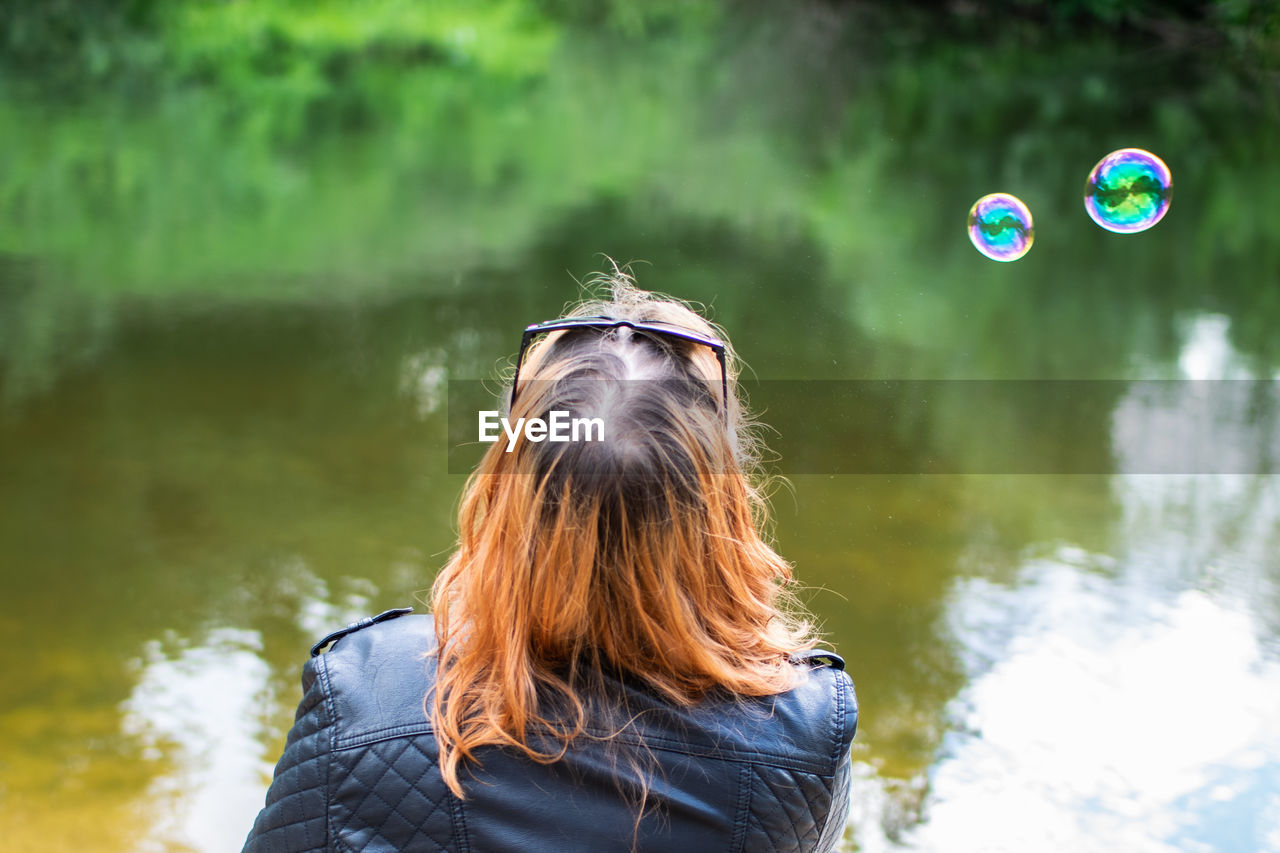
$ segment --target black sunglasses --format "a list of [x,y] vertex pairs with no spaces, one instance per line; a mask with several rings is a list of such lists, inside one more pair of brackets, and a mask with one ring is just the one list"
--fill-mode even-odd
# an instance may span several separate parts
[[513,410],[518,386],[519,372],[526,350],[537,335],[550,332],[585,328],[605,331],[616,328],[625,327],[638,332],[658,335],[704,345],[712,349],[715,354],[721,368],[722,402],[726,426],[728,422],[726,344],[719,339],[694,332],[678,326],[657,322],[643,322],[617,319],[601,316],[568,318],[529,325],[524,331],[520,348],[515,364],[509,406]]

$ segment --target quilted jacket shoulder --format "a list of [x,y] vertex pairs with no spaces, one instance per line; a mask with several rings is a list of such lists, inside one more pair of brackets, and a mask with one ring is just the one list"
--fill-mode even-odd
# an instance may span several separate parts
[[486,748],[464,781],[466,800],[454,798],[439,774],[434,736],[424,701],[435,680],[434,633],[430,616],[403,616],[367,626],[339,638],[328,653],[310,659],[303,671],[304,697],[263,808],[244,847],[245,851],[471,851],[555,850],[559,853],[614,851],[825,851],[833,848],[842,832],[849,802],[849,748],[856,728],[857,707],[851,681],[838,667],[803,665],[809,674],[794,691],[764,699],[709,701],[691,709],[674,708],[632,684],[615,684],[629,726],[600,725],[556,763],[543,765],[507,749]]

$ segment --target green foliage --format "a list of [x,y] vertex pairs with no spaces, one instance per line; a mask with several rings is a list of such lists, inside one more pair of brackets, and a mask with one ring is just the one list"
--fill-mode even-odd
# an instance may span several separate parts
[[43,89],[63,94],[81,92],[110,80],[136,76],[153,67],[161,49],[155,28],[158,5],[151,0],[42,0],[38,2],[0,4],[0,66],[7,72],[6,76],[23,75],[38,78]]
[[[117,305],[129,300],[293,301],[392,296],[479,266],[513,267],[573,221],[580,253],[613,250],[623,235],[578,217],[609,200],[644,234],[661,222],[710,223],[748,243],[778,239],[802,243],[846,296],[851,321],[887,345],[954,348],[950,369],[984,375],[1097,370],[1116,364],[1158,304],[1164,328],[1179,310],[1215,310],[1239,317],[1240,346],[1269,360],[1268,313],[1257,316],[1261,272],[1280,264],[1280,169],[1271,153],[1279,143],[1275,88],[1246,56],[1275,47],[1275,14],[1256,4],[1219,4],[1209,16],[1168,19],[1241,37],[1238,51],[1222,62],[1223,35],[1202,48],[1133,27],[1063,38],[1060,23],[1038,24],[1034,8],[1005,28],[984,26],[980,12],[928,24],[918,11],[699,1],[601,5],[556,0],[245,2],[186,1],[162,6],[86,5],[83,20],[63,6],[8,14],[27,48],[5,60],[31,66],[0,89],[0,252],[18,260],[24,280],[59,282],[57,299],[33,285],[9,289],[0,355],[44,377],[69,348],[49,315],[77,316],[82,340],[100,341]],[[1102,244],[1078,208],[1083,175],[1102,153],[1128,144],[1149,146],[1172,164],[1176,186],[1173,213],[1146,239]],[[1015,192],[1031,205],[1040,228],[1036,249],[1011,272],[978,263],[955,221],[975,198],[994,189]],[[71,62],[57,92],[46,88],[39,57],[106,38],[111,70],[98,78]],[[1088,245],[1092,266],[1079,283],[1062,266],[1063,253]],[[1075,345],[1082,327],[1114,329],[1104,348]],[[1004,334],[1003,348],[972,348],[973,336]],[[1101,4],[1082,4],[1091,20],[1104,18]]]

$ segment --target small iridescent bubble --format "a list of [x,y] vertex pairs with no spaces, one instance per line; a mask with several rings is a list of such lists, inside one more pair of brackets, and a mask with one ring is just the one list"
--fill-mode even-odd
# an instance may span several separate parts
[[1029,251],[1034,239],[1034,228],[1031,213],[1025,204],[1015,196],[1004,193],[992,193],[978,199],[971,208],[968,215],[968,232],[973,245],[984,255],[992,260],[1007,262],[1019,259]]
[[1127,148],[1112,152],[1097,163],[1088,175],[1084,193],[1085,208],[1091,218],[1102,228],[1117,233],[1133,233],[1146,230],[1161,220],[1169,209],[1173,186],[1171,172],[1161,158],[1143,149]]

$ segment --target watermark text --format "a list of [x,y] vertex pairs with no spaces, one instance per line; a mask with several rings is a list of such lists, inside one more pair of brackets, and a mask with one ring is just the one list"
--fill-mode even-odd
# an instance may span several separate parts
[[604,422],[602,418],[571,418],[569,411],[557,410],[550,411],[548,419],[536,418],[517,418],[514,424],[495,410],[483,410],[478,413],[478,438],[480,442],[495,443],[505,434],[507,441],[505,452],[511,453],[522,431],[527,441],[539,443],[545,440],[553,442],[604,441]]

